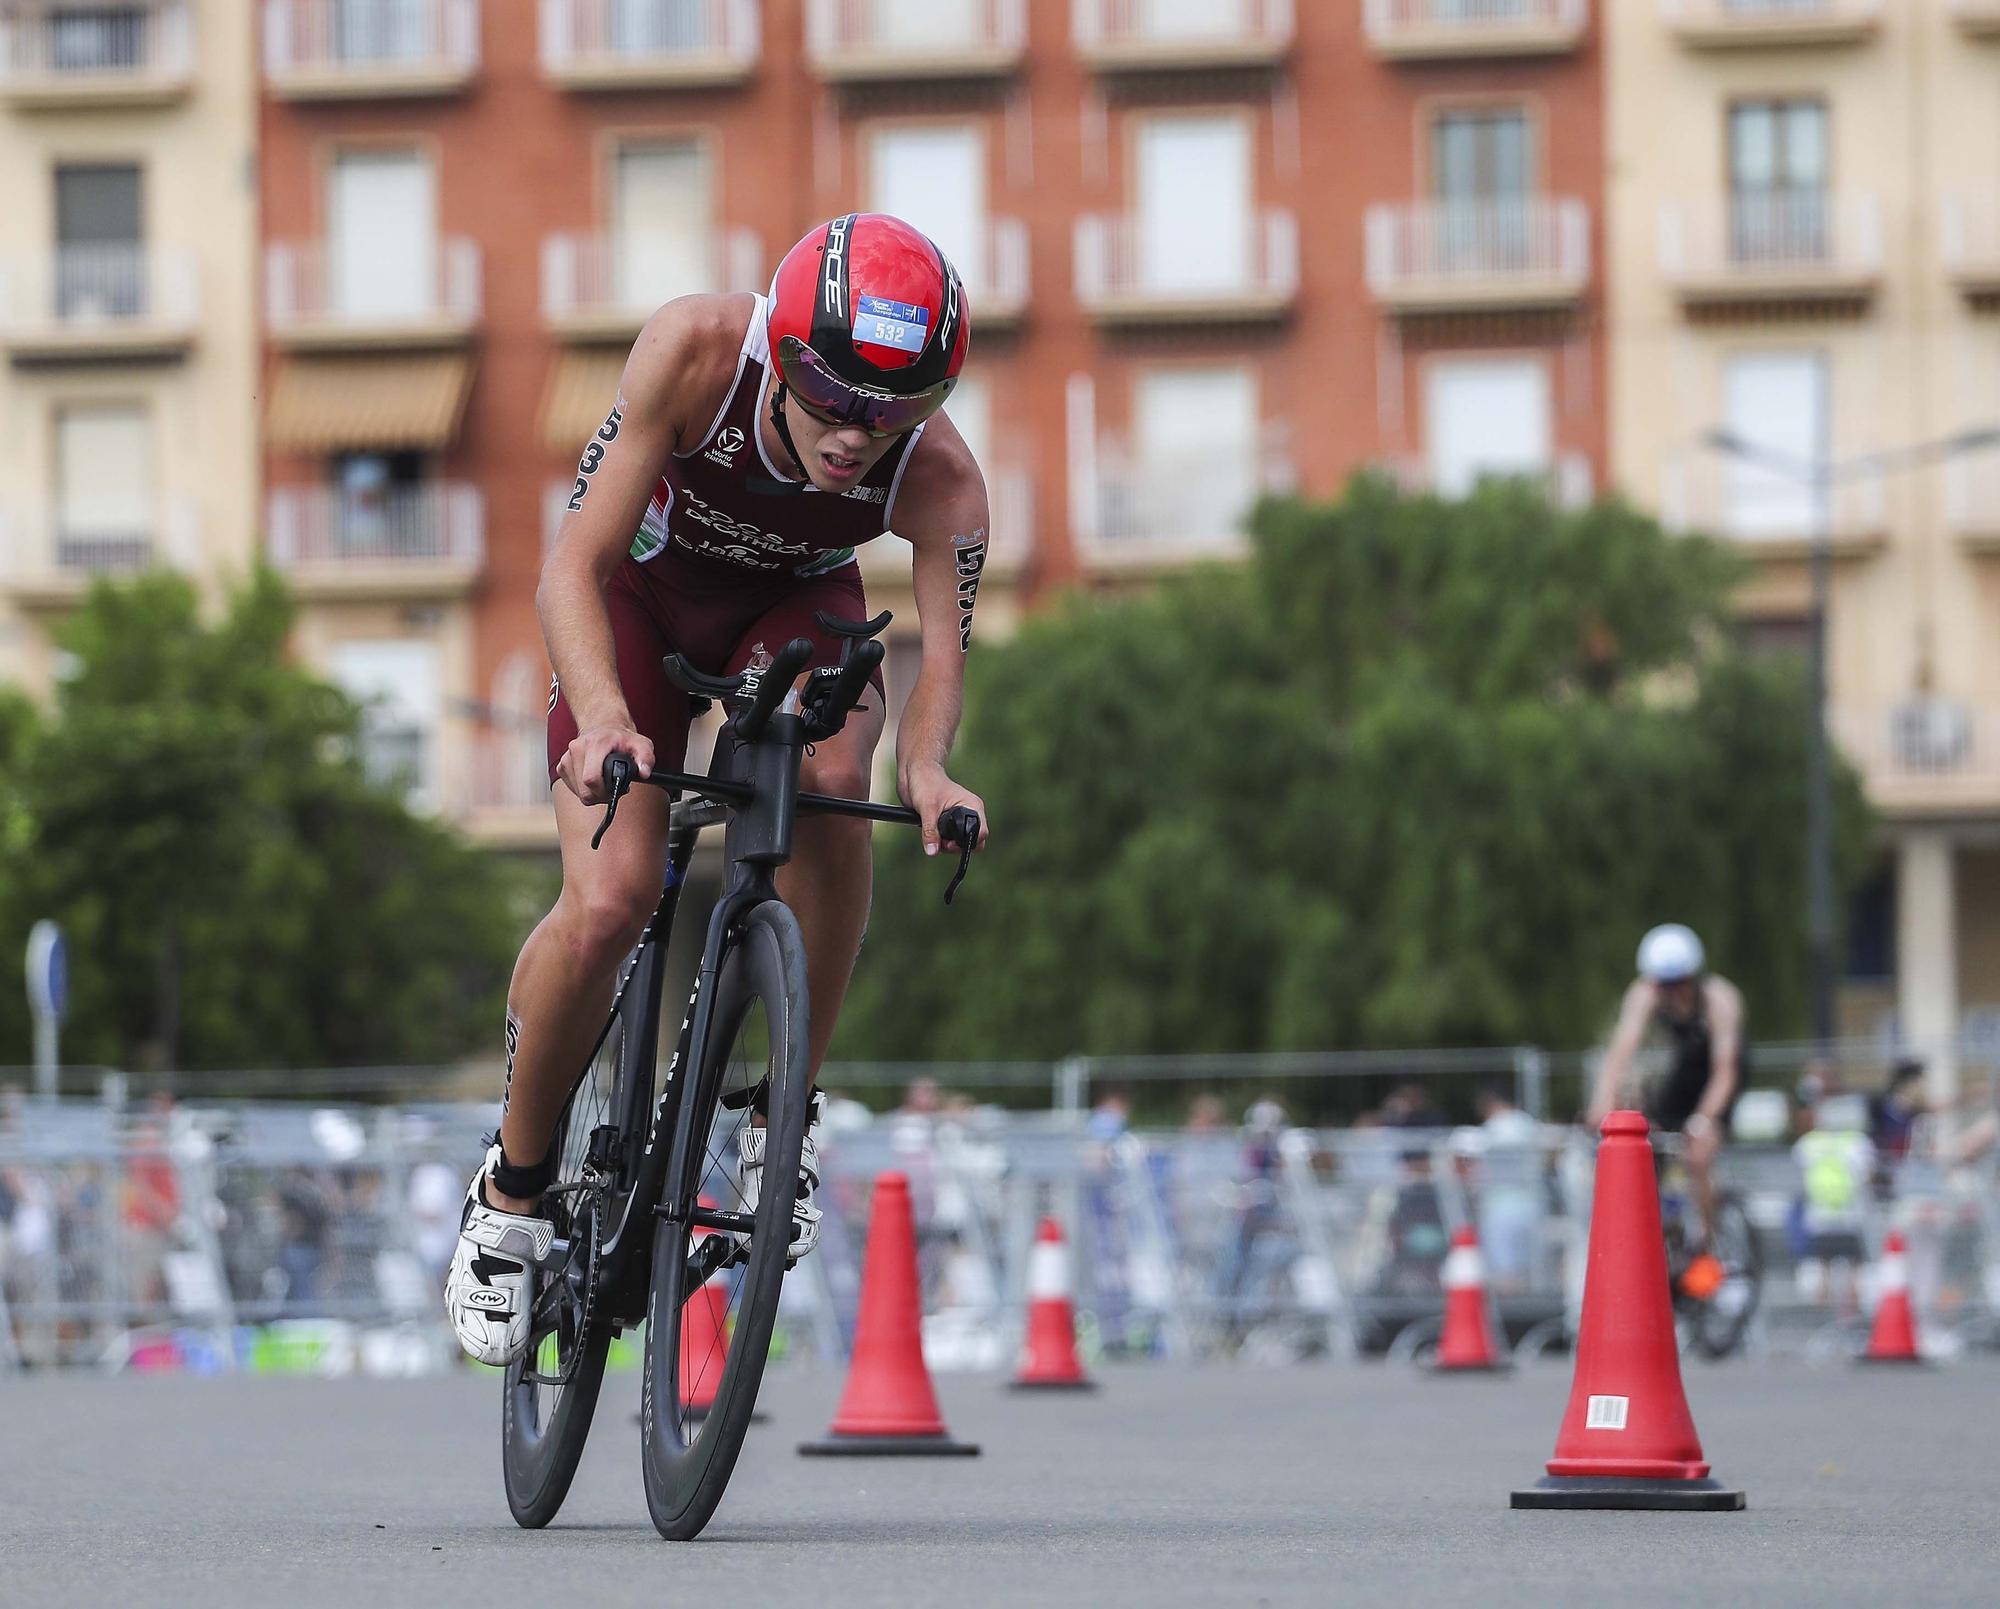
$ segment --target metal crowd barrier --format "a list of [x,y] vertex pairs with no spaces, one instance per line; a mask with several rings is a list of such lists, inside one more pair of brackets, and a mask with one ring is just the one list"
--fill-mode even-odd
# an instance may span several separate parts
[[[1001,1368],[1012,1362],[1024,1323],[1028,1256],[1040,1217],[1055,1215],[1069,1240],[1082,1342],[1096,1356],[1284,1362],[1416,1354],[1436,1340],[1443,1304],[1440,1274],[1452,1231],[1478,1230],[1497,1330],[1523,1351],[1562,1348],[1575,1326],[1589,1218],[1590,1146],[1574,1129],[1516,1119],[1507,1130],[1283,1127],[1133,1133],[1100,1117],[980,1109],[874,1117],[845,1106],[824,1132],[823,1248],[787,1281],[779,1344],[787,1353],[838,1364],[852,1338],[872,1181],[888,1168],[908,1174],[917,1215],[927,1351],[935,1368]],[[310,1106],[272,1101],[119,1104],[64,1099],[0,1113],[0,1365],[420,1373],[450,1366],[456,1355],[437,1296],[491,1104]],[[1809,1220],[1801,1163],[1786,1142],[1727,1148],[1721,1178],[1743,1197],[1764,1257],[1763,1297],[1747,1343],[1754,1351],[1840,1356],[1866,1322],[1870,1271],[1888,1227],[1905,1232],[1921,1327],[1942,1352],[2000,1342],[2000,1187],[1992,1158],[1948,1170],[1923,1154],[1876,1170],[1840,1218]]]

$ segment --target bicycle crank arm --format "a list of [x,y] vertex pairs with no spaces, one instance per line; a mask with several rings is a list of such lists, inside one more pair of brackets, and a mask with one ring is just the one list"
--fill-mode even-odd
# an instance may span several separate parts
[[698,1205],[686,1214],[668,1204],[654,1207],[655,1216],[670,1223],[687,1222],[694,1226],[732,1234],[753,1234],[757,1228],[754,1215],[727,1211]]

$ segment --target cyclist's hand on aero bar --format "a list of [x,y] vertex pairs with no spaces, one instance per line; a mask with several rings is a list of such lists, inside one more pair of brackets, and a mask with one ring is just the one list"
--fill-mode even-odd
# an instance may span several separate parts
[[601,725],[582,732],[570,743],[559,765],[558,776],[584,804],[593,805],[604,803],[608,796],[603,774],[605,759],[614,752],[632,756],[641,777],[649,775],[655,763],[654,747],[648,738],[624,725]]
[[[983,801],[974,793],[953,781],[940,765],[931,764],[912,767],[903,780],[904,801],[920,818],[924,852],[928,857],[938,854],[941,846],[955,851],[984,848],[987,837],[987,811]],[[944,844],[940,817],[953,808],[969,809],[978,819],[977,842],[969,846],[954,840]]]

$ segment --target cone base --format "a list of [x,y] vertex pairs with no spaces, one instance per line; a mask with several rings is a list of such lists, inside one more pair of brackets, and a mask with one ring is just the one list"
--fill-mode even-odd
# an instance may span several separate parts
[[1021,1377],[1010,1381],[1007,1388],[1013,1391],[1058,1391],[1089,1392],[1098,1389],[1098,1383],[1086,1377],[1041,1379]]
[[1880,1366],[1929,1367],[1931,1361],[1920,1355],[1908,1355],[1890,1354],[1878,1355],[1863,1353],[1854,1360],[1858,1364]]
[[976,1456],[981,1451],[977,1445],[958,1442],[945,1433],[922,1435],[850,1435],[831,1432],[819,1441],[801,1443],[797,1450],[801,1456]]
[[1727,1489],[1714,1479],[1686,1480],[1621,1477],[1544,1477],[1531,1489],[1512,1491],[1510,1509],[1736,1511],[1746,1507],[1745,1492]]
[[1514,1366],[1511,1361],[1503,1358],[1498,1358],[1487,1362],[1459,1363],[1432,1362],[1428,1367],[1428,1372],[1433,1375],[1498,1374],[1512,1373]]

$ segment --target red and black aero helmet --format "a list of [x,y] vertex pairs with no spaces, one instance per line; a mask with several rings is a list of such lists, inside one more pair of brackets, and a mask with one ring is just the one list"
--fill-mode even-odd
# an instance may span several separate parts
[[895,435],[910,430],[942,406],[963,366],[969,343],[969,311],[959,275],[931,239],[901,219],[883,213],[861,213],[836,218],[810,231],[784,256],[771,283],[766,330],[782,383],[807,411],[828,424],[862,427],[872,435]]

